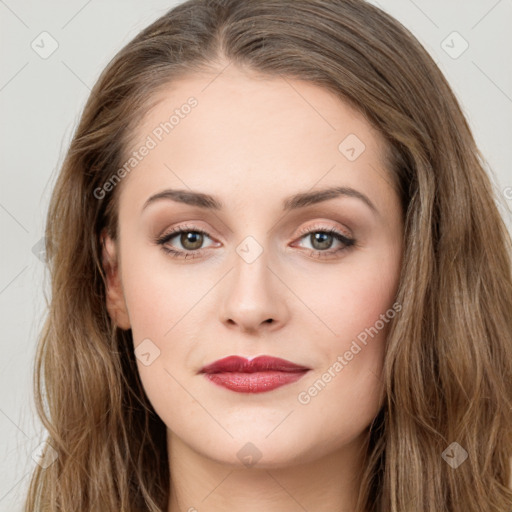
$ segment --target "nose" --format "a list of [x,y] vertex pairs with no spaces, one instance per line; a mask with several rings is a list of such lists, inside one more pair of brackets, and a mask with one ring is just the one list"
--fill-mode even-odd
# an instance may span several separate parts
[[234,266],[226,277],[225,282],[220,291],[220,309],[221,320],[229,329],[238,329],[244,332],[256,333],[262,330],[275,330],[281,328],[287,321],[289,317],[289,311],[287,301],[288,289],[282,278],[279,277],[278,272],[269,266],[267,255],[264,250],[261,255],[253,261],[249,263],[237,254],[234,260]]

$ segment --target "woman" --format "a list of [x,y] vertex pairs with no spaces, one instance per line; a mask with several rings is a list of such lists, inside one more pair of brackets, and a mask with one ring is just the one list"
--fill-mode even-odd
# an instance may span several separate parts
[[35,382],[38,411],[49,434],[47,452],[53,461],[34,472],[25,510],[71,511],[294,510],[378,512],[503,511],[512,510],[512,290],[510,237],[494,203],[494,192],[466,120],[443,75],[417,40],[392,17],[362,0],[189,0],[162,16],[125,47],[106,68],[91,93],[56,184],[47,217],[46,250],[52,277],[52,301],[37,355]]

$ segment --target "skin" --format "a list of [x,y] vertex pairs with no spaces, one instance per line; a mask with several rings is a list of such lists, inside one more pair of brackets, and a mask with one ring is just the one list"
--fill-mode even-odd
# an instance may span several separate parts
[[[138,371],[150,402],[167,427],[170,471],[172,476],[169,512],[203,510],[286,511],[354,511],[367,429],[382,405],[382,371],[388,323],[319,391],[306,405],[298,400],[351,346],[352,342],[392,307],[399,282],[403,227],[402,213],[389,170],[385,166],[385,141],[358,112],[324,89],[303,81],[262,77],[231,65],[219,75],[195,75],[179,80],[160,93],[159,101],[138,126],[134,140],[142,143],[153,130],[192,95],[199,103],[123,180],[119,203],[119,240],[104,239],[104,264],[108,274],[107,306],[111,316],[122,329],[132,329],[134,349],[146,339],[161,352],[147,367],[137,358]],[[311,369],[301,380],[266,393],[244,394],[216,386],[198,372],[205,365],[229,355],[281,357]],[[281,204],[288,196],[332,186],[349,186],[368,196],[379,212],[375,213],[359,198],[342,196],[284,213]],[[170,187],[212,194],[225,205],[222,210],[212,211],[162,198],[141,211],[148,197]],[[197,258],[175,259],[165,252],[154,240],[174,227],[191,226],[207,231],[202,244],[175,236],[166,246],[185,252],[198,246],[203,252]],[[330,237],[323,244],[301,231],[310,229],[317,233],[332,228],[356,239],[356,245],[333,254],[344,244]],[[356,134],[367,148],[352,162],[337,147],[350,134]],[[236,248],[250,235],[263,251],[251,264],[239,255]],[[254,462],[244,465],[237,454],[245,445]]]

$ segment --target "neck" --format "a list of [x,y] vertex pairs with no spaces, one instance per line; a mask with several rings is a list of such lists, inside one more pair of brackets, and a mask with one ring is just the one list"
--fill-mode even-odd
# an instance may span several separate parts
[[171,489],[168,512],[198,512],[202,510],[217,512],[228,510],[250,512],[258,512],[262,510],[269,512],[294,512],[312,509],[316,512],[356,512],[357,495],[363,459],[364,435],[338,451],[332,452],[308,462],[295,463],[291,465],[266,468],[255,466],[232,465],[218,462],[198,453],[168,430],[167,434],[168,440]]

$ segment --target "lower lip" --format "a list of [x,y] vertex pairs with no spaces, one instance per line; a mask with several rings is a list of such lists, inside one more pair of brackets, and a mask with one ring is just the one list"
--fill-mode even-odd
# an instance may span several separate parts
[[257,393],[269,391],[298,380],[303,377],[308,370],[298,372],[268,371],[250,373],[232,372],[205,374],[208,379],[215,384],[231,390],[243,393]]

